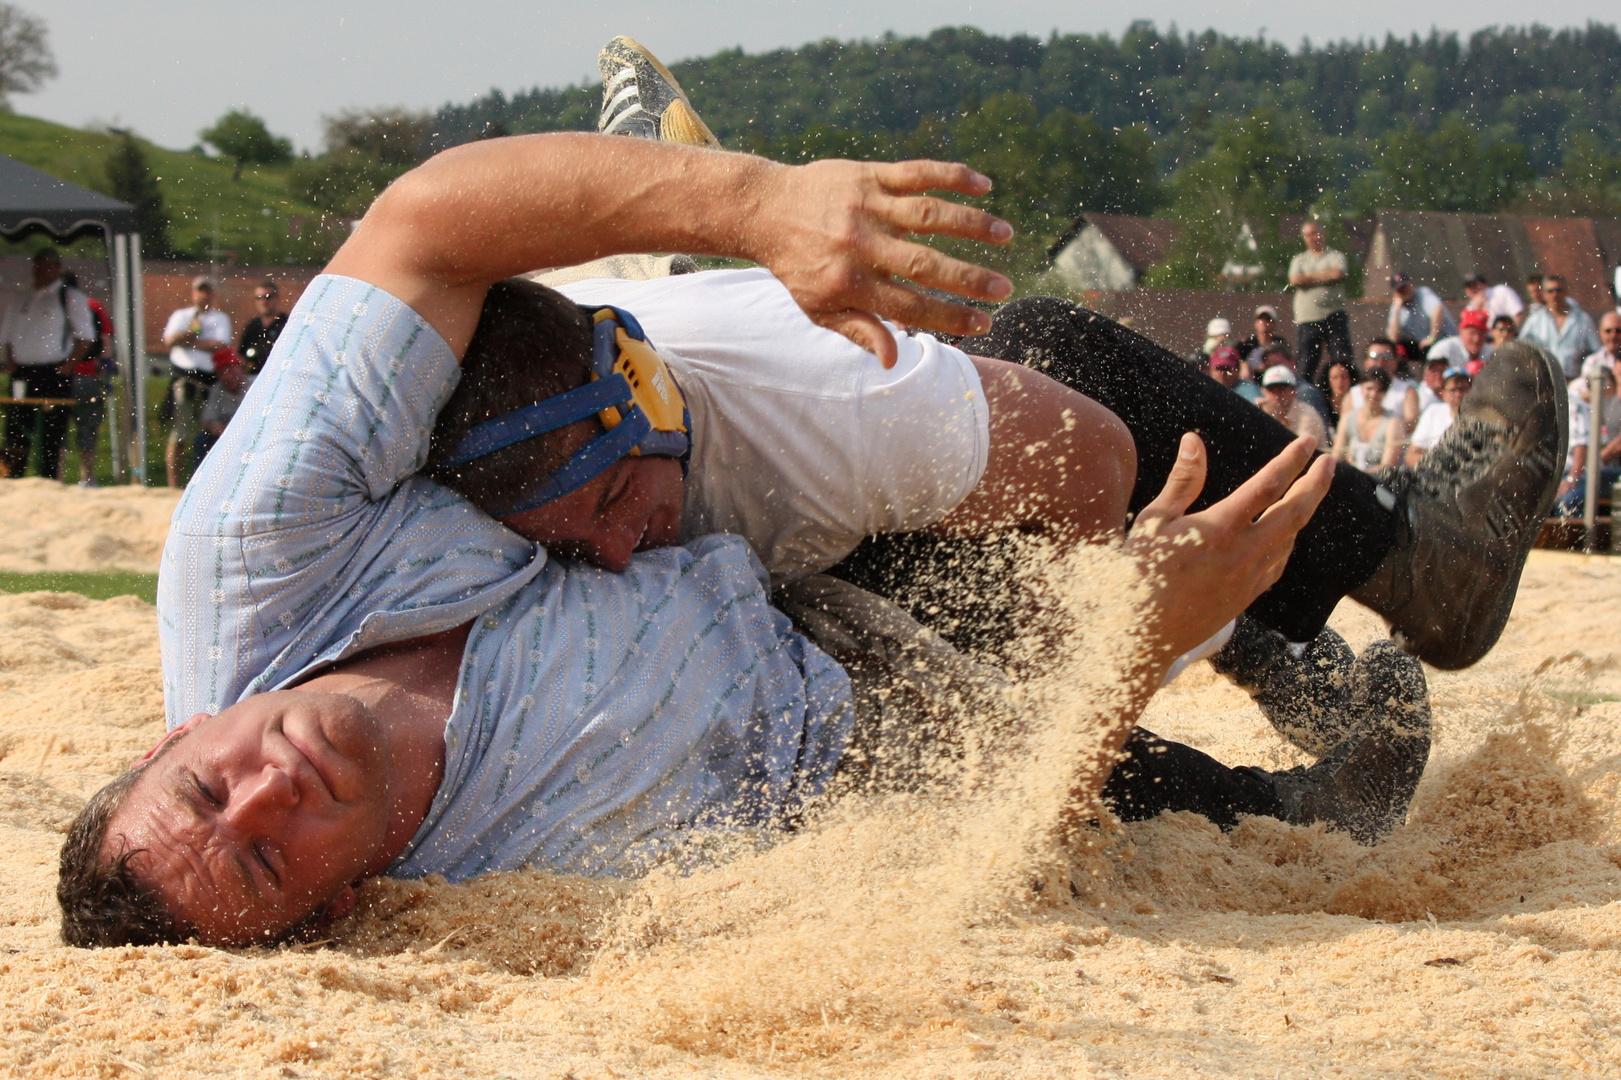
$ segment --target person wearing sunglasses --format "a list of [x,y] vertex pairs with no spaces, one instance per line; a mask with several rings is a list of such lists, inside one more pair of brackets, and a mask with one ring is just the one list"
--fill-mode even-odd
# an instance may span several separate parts
[[256,314],[244,327],[238,341],[237,354],[240,358],[243,374],[250,378],[259,373],[287,322],[287,314],[279,308],[279,285],[272,279],[266,278],[255,287],[254,294]]
[[1545,275],[1542,284],[1543,306],[1533,311],[1521,329],[1521,338],[1537,345],[1552,355],[1561,367],[1568,380],[1580,375],[1584,358],[1601,348],[1602,343],[1591,318],[1569,298],[1567,283],[1561,275]]

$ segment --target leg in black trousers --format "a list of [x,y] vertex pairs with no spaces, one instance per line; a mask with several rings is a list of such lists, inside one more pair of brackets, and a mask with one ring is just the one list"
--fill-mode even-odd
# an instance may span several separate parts
[[[1156,344],[1105,317],[1055,298],[1031,298],[1007,304],[997,315],[989,334],[959,343],[966,352],[1029,365],[1100,403],[1120,417],[1135,438],[1139,473],[1129,506],[1135,514],[1157,495],[1173,466],[1181,434],[1192,430],[1204,437],[1210,466],[1204,492],[1191,509],[1200,510],[1232,493],[1293,440],[1291,432],[1249,403]],[[1296,642],[1315,638],[1340,598],[1368,580],[1396,540],[1396,522],[1378,498],[1374,479],[1342,462],[1328,495],[1299,537],[1282,578],[1250,607],[1250,615]]]

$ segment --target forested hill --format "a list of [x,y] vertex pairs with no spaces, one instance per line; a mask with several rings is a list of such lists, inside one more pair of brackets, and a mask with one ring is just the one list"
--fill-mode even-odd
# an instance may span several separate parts
[[[1491,29],[1462,40],[1455,34],[1292,48],[1261,38],[1167,32],[1139,22],[1118,40],[1108,35],[994,36],[969,28],[939,29],[926,37],[854,42],[827,41],[755,56],[734,50],[672,66],[708,122],[728,144],[766,149],[816,127],[853,133],[912,132],[928,118],[948,118],[968,104],[1008,90],[1026,96],[1041,117],[1059,110],[1090,116],[1107,129],[1141,124],[1149,131],[1162,175],[1205,148],[1218,119],[1267,108],[1313,131],[1336,157],[1358,156],[1353,148],[1397,129],[1432,130],[1453,113],[1490,139],[1523,145],[1527,163],[1539,176],[1556,170],[1570,135],[1588,131],[1610,146],[1621,145],[1621,37],[1614,26],[1592,23],[1582,29]],[[446,105],[435,118],[441,140],[458,142],[492,133],[591,128],[600,90],[593,84],[563,89],[534,89],[506,96],[498,91],[465,105]]]

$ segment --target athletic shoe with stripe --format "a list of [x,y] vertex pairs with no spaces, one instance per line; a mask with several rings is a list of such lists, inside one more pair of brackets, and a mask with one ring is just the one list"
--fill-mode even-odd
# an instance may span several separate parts
[[603,82],[603,102],[598,124],[598,133],[624,135],[660,141],[719,148],[721,144],[697,114],[675,77],[650,51],[629,37],[617,36],[599,52],[598,64]]

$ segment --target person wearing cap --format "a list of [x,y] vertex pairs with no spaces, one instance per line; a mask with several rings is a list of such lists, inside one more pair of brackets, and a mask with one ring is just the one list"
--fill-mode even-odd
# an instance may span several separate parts
[[1539,346],[1552,355],[1562,367],[1568,380],[1580,375],[1584,358],[1601,348],[1602,342],[1591,318],[1577,305],[1569,299],[1566,281],[1561,275],[1544,275],[1542,283],[1543,306],[1529,314],[1521,329],[1520,337]]
[[1316,410],[1298,399],[1297,392],[1299,381],[1291,366],[1279,364],[1266,368],[1261,380],[1262,397],[1258,404],[1261,409],[1297,435],[1312,439],[1319,449],[1325,451],[1329,449],[1326,424]]
[[1463,285],[1466,296],[1465,310],[1483,310],[1491,320],[1506,316],[1513,322],[1525,311],[1525,305],[1518,294],[1508,284],[1489,285],[1485,276],[1478,271],[1472,271],[1464,277]]
[[1488,313],[1480,308],[1467,308],[1458,317],[1458,333],[1434,343],[1426,353],[1427,360],[1443,360],[1447,368],[1467,368],[1473,374],[1490,359],[1496,348],[1488,339]]
[[164,345],[170,350],[171,377],[167,408],[172,418],[165,449],[165,462],[168,486],[180,488],[183,470],[199,432],[202,414],[209,391],[215,381],[214,353],[232,343],[232,330],[229,316],[214,307],[215,283],[208,277],[200,274],[191,281],[191,305],[171,312],[163,334]]
[[1306,250],[1294,256],[1289,269],[1289,285],[1294,289],[1293,312],[1296,329],[1296,360],[1306,381],[1315,382],[1322,367],[1321,354],[1325,348],[1330,359],[1350,363],[1353,355],[1345,306],[1344,282],[1347,270],[1345,254],[1327,247],[1325,231],[1318,222],[1309,220],[1300,228]]
[[1333,446],[1333,454],[1336,459],[1348,462],[1364,472],[1373,473],[1384,467],[1400,464],[1408,430],[1401,417],[1387,412],[1384,405],[1392,384],[1390,374],[1382,367],[1368,367],[1356,391],[1357,401],[1342,415]]
[[[89,355],[97,336],[86,294],[64,282],[60,254],[53,248],[43,248],[32,259],[32,291],[14,302],[5,323],[3,342],[7,380],[12,397],[72,399],[73,395],[73,369]],[[43,410],[40,475],[56,479],[71,413],[65,407],[44,408],[34,405],[14,405],[5,407],[6,429],[3,458],[6,475],[20,478],[27,469],[36,420]]]
[[1416,356],[1438,340],[1456,334],[1457,323],[1439,296],[1428,286],[1416,285],[1404,271],[1392,275],[1389,282],[1392,293],[1386,336],[1403,347],[1409,356]]
[[1201,365],[1207,362],[1217,349],[1227,344],[1232,331],[1231,322],[1223,317],[1214,317],[1207,324],[1206,335],[1200,348],[1189,355],[1189,361]]
[[213,357],[216,381],[209,391],[199,422],[199,431],[193,447],[196,463],[198,467],[223,434],[227,425],[235,415],[246,393],[251,387],[256,376],[233,348],[226,347],[216,351]]
[[1237,350],[1229,346],[1222,346],[1215,350],[1209,360],[1208,372],[1215,381],[1228,388],[1252,403],[1259,402],[1262,395],[1259,385],[1244,375],[1243,365]]
[[[1260,374],[1273,366],[1283,366],[1301,376],[1297,363],[1286,342],[1280,338],[1267,344],[1249,364],[1249,369],[1256,373],[1255,378],[1258,386]],[[1296,397],[1301,404],[1315,410],[1325,426],[1332,424],[1332,407],[1326,395],[1316,385],[1300,376],[1297,380]]]
[[1261,350],[1273,342],[1283,340],[1276,332],[1278,321],[1278,311],[1271,305],[1261,305],[1256,308],[1253,317],[1253,332],[1235,346],[1249,367],[1251,374],[1260,374],[1266,366],[1262,361]]
[[1416,468],[1424,456],[1436,446],[1455,421],[1463,400],[1473,383],[1473,374],[1460,367],[1445,370],[1442,374],[1442,388],[1440,399],[1425,408],[1413,430],[1405,456],[1405,465]]

